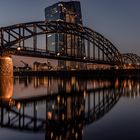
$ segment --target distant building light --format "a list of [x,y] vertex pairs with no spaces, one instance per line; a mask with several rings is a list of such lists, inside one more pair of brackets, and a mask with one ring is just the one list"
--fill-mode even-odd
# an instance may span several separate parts
[[115,69],[119,69],[119,67],[117,66],[115,66]]
[[57,56],[60,56],[60,53],[57,53]]
[[47,115],[49,120],[50,119],[52,118],[52,112],[48,112]]
[[58,104],[60,101],[60,96],[58,96],[57,98]]
[[55,104],[52,104],[52,108],[53,110],[55,106],[53,105]]
[[78,133],[76,131],[75,136],[77,140],[78,137]]
[[53,137],[53,132],[51,132],[51,140]]
[[87,94],[85,89],[83,94],[84,98],[85,99]]

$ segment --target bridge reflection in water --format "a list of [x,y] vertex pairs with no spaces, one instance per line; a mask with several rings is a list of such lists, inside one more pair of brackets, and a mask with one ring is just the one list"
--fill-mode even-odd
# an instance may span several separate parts
[[[77,79],[74,77],[68,80],[64,79],[54,79],[50,77],[43,78],[33,77],[33,78],[30,77],[26,78],[15,78],[14,83],[17,84],[23,82],[27,88],[33,82],[34,87],[38,88],[42,85],[47,87],[46,93],[45,95],[13,98],[12,96],[13,88],[13,81],[9,80],[8,88],[10,89],[9,92],[6,89],[7,82],[4,83],[2,79],[0,83],[1,88],[1,92],[0,111],[0,126],[24,132],[33,132],[37,133],[41,132],[45,133],[45,139],[77,139],[81,140],[83,135],[84,129],[85,126],[94,122],[100,119],[113,108],[120,98],[121,96],[132,97],[137,97],[140,93],[140,86],[139,81],[131,80],[120,80],[116,79],[104,80],[105,79],[99,80],[89,80]],[[51,88],[55,88],[53,87],[57,87],[58,91],[53,93]],[[56,85],[53,84],[54,81],[58,81]]]

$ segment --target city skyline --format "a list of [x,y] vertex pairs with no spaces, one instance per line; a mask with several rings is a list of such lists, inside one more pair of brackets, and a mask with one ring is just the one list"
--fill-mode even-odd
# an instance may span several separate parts
[[[138,15],[140,11],[139,7],[140,3],[139,0],[122,0],[124,1],[119,0],[114,2],[115,1],[109,0],[105,1],[99,0],[86,0],[88,1],[81,0],[82,13],[84,26],[90,27],[92,29],[102,34],[114,44],[118,50],[122,53],[130,53],[128,52],[136,53],[138,56],[140,53],[139,46],[140,42],[139,39],[140,31],[139,26],[140,22],[139,15]],[[57,0],[53,0],[49,1],[43,0],[36,1],[30,0],[21,1],[17,0],[1,0],[0,11],[0,17],[1,19],[0,23],[0,27],[26,22],[29,22],[43,20],[45,19],[44,11],[45,7],[49,6],[59,1]]]

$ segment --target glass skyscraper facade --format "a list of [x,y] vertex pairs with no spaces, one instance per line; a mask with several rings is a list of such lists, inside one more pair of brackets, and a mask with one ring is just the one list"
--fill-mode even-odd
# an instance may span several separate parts
[[45,8],[45,16],[46,20],[51,21],[56,20],[60,20],[72,23],[77,23],[82,25],[82,20],[81,9],[80,2],[78,1],[71,1],[67,2],[59,2],[51,6]]
[[[56,33],[58,34],[48,34],[47,41],[47,45],[49,50],[56,53],[60,53],[60,55],[66,54],[67,55],[71,56],[75,55],[80,57],[82,52],[83,55],[85,51],[84,48],[84,41],[80,37],[69,34],[64,33],[66,34]],[[81,25],[82,25],[82,18],[80,2],[78,1],[70,1],[66,2],[59,2],[50,6],[45,8],[45,17],[46,21],[62,21],[71,23],[75,23]],[[58,66],[62,68],[66,68],[66,66],[68,66],[72,68],[76,68],[78,63],[74,62],[69,62],[69,64],[65,64],[67,63],[59,59],[58,64]]]

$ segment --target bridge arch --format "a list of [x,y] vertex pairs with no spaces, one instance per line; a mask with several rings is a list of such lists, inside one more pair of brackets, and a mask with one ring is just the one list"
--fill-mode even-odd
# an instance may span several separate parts
[[[50,55],[48,55],[49,51],[47,47],[43,50],[39,48],[38,47],[36,43],[37,41],[37,37],[40,35],[46,35],[46,39],[48,34],[63,34],[70,35],[70,37],[74,40],[70,39],[71,46],[70,44],[71,53],[69,55],[67,49],[65,51],[59,58],[60,59],[64,59],[76,61],[81,61],[95,63],[105,63],[113,65],[118,65],[122,62],[121,57],[121,55],[115,46],[107,39],[102,35],[86,27],[81,26],[77,24],[63,22],[61,21],[53,21],[49,22],[45,21],[40,21],[38,22],[34,22],[18,24],[1,28],[0,27],[0,32],[1,36],[0,41],[1,55],[5,53],[12,53],[22,55],[27,55],[45,57],[50,57]],[[32,43],[33,47],[26,47],[25,43],[25,39],[26,40],[30,38],[34,38]],[[80,55],[77,55],[75,50],[77,49],[78,51],[78,46],[80,46],[81,51]],[[83,42],[84,46],[83,48],[81,47],[80,42]],[[16,50],[19,46],[21,49],[20,51],[16,51]],[[62,53],[58,51],[57,51],[56,53]],[[69,46],[65,46],[66,49]],[[53,55],[52,58],[56,58]],[[81,50],[84,49],[84,51]],[[77,45],[76,43],[77,40]]]

